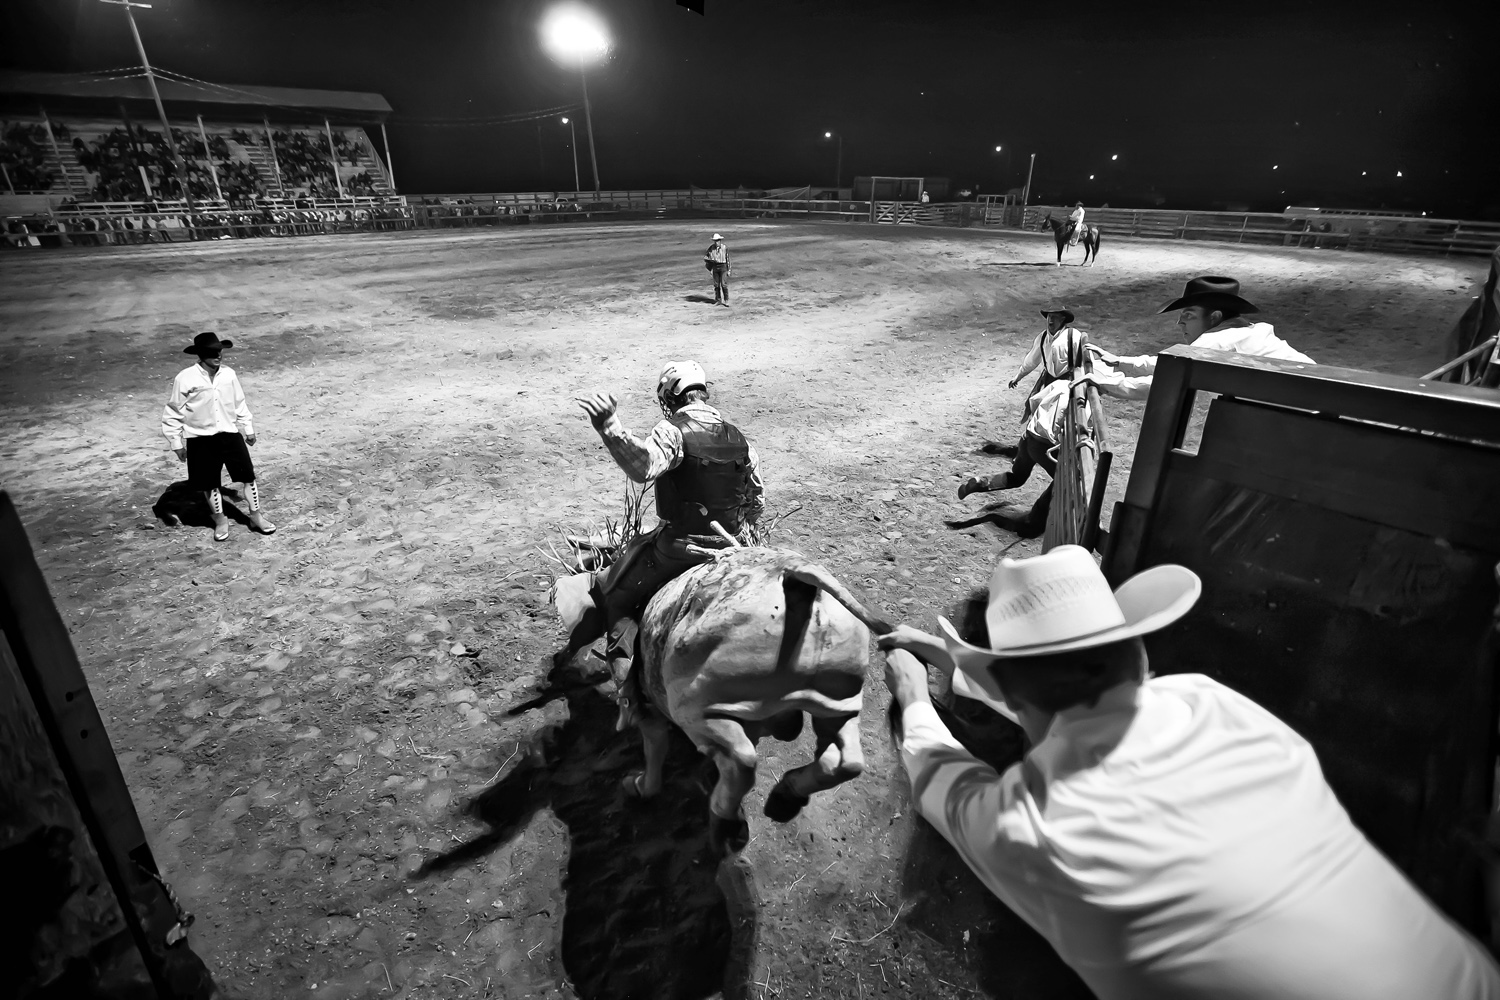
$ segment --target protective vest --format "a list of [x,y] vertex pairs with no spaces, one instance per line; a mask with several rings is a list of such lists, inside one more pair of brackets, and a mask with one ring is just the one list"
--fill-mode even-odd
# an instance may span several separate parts
[[741,432],[728,422],[704,423],[683,412],[667,418],[683,435],[683,458],[679,465],[657,479],[655,484],[657,516],[670,522],[677,533],[713,535],[709,522],[716,521],[732,535],[743,528],[743,509],[751,499],[750,446]]

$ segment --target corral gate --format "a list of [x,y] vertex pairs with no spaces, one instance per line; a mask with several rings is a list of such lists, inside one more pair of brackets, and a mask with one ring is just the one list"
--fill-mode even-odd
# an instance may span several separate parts
[[1496,754],[1497,576],[1500,545],[1500,394],[1476,388],[1176,346],[1160,354],[1124,501],[1116,505],[1103,551],[1103,567],[1114,585],[1143,568],[1168,562],[1186,565],[1203,577],[1204,597],[1184,621],[1148,639],[1152,669],[1158,673],[1203,672],[1242,692],[1282,718],[1314,745],[1329,782],[1359,827],[1438,905],[1482,939],[1489,938],[1484,902],[1482,848],[1492,800]]

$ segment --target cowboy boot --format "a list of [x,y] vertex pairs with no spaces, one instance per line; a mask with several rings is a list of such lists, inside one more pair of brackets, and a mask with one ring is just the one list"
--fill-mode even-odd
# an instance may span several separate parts
[[623,731],[636,724],[641,694],[635,664],[635,651],[638,626],[633,619],[623,618],[611,625],[606,651],[610,672],[616,683],[616,700],[618,708],[616,731]]
[[994,476],[984,477],[970,477],[961,484],[958,490],[958,498],[961,500],[974,493],[1010,489],[1009,473],[1002,473]]

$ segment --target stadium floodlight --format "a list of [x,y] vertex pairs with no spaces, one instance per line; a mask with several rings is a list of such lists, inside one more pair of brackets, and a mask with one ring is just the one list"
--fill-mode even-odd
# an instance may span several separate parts
[[574,68],[580,68],[598,61],[609,53],[610,39],[603,21],[588,8],[578,4],[566,3],[551,8],[543,18],[540,29],[543,43],[549,54],[561,64]]
[[[186,167],[176,143],[158,90],[155,73],[149,61],[133,15],[133,8],[152,9],[152,5],[134,0],[101,0],[106,3],[124,8],[128,22],[163,129],[163,138],[172,156],[175,170],[189,214],[195,211],[189,186]],[[148,185],[147,195],[151,194]]]
[[579,70],[585,108],[586,130],[590,145],[590,155],[596,194],[600,191],[595,143],[592,128],[591,104],[587,92],[586,70],[589,65],[600,61],[608,55],[611,45],[607,28],[602,19],[587,7],[574,3],[563,3],[549,9],[540,23],[541,43],[548,53],[558,64]]
[[832,130],[825,130],[824,139],[837,139],[836,173],[835,190],[839,189],[841,179],[842,161],[842,134]]

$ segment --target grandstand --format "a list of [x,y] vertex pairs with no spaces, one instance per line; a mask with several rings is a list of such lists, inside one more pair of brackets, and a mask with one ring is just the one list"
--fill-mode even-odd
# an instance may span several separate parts
[[[195,203],[225,208],[295,201],[366,203],[398,200],[384,127],[392,108],[381,95],[370,93],[216,84],[157,69],[157,81],[172,133],[170,140],[186,164],[188,194]],[[40,213],[124,203],[182,202],[184,194],[143,71],[136,69],[93,74],[69,74],[5,71],[0,77],[0,215]],[[368,127],[378,125],[384,157],[372,142]]]

